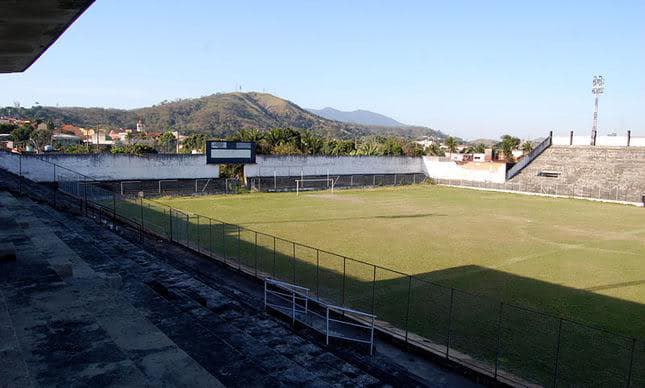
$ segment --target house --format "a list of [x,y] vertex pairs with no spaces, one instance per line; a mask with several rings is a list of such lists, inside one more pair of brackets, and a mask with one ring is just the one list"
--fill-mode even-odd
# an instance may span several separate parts
[[486,160],[486,154],[484,153],[474,153],[473,156],[473,161],[478,162],[485,162]]
[[13,148],[13,142],[11,139],[11,134],[0,134],[0,148],[4,148],[11,149]]
[[64,147],[72,145],[76,145],[81,144],[81,138],[75,135],[65,134],[58,134],[52,136],[52,144],[57,147]]
[[436,143],[435,141],[427,137],[420,140],[415,141],[416,144],[418,144],[423,147],[424,150],[429,147]]
[[108,132],[104,129],[90,129],[86,131],[86,136],[85,140],[91,144],[108,145],[112,145],[113,141],[110,137],[108,140]]

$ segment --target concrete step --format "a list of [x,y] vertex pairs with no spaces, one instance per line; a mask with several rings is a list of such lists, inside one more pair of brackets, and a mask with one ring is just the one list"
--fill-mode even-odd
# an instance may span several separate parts
[[[345,385],[357,385],[376,384],[378,380],[321,348],[296,335],[284,324],[257,311],[251,311],[237,301],[183,272],[146,253],[138,247],[98,226],[61,221],[69,230],[62,238],[92,265],[107,265],[108,258],[119,257],[119,264],[109,269],[122,274],[130,302],[142,310],[147,310],[147,316],[214,374],[221,370],[222,359],[231,359],[235,362],[225,363],[225,370],[232,368],[240,373],[234,380],[228,380],[224,372],[217,376],[226,384],[240,382],[241,376],[252,376],[249,382],[268,375],[269,381],[291,384],[312,384],[317,381]],[[226,358],[220,357],[214,349],[218,349]],[[195,335],[200,337],[199,343],[195,344]],[[237,370],[246,363],[246,370]],[[227,346],[221,346],[223,340]],[[176,319],[162,318],[168,316]]]
[[[13,203],[14,217],[20,220],[20,228],[28,238],[23,250],[18,252],[16,276],[4,278],[3,284],[8,303],[8,311],[13,318],[20,342],[25,350],[25,360],[38,385],[68,385],[72,383],[92,385],[96,383],[124,385],[216,386],[220,383],[180,349],[115,291],[115,282],[96,272],[60,239],[46,222],[33,212],[39,206],[23,198]],[[66,276],[48,266],[45,258],[57,261],[67,260],[74,276]],[[24,300],[26,292],[30,299]]]
[[0,361],[0,381],[2,386],[21,387],[30,387],[34,385],[25,362],[22,352],[6,303],[2,290],[0,290]]

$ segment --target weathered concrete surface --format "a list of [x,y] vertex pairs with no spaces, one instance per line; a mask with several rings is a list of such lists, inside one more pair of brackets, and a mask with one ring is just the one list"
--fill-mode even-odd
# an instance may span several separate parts
[[0,243],[0,262],[9,261],[15,261],[16,257],[14,244],[10,243]]
[[[40,238],[48,229],[46,225],[36,222],[37,218],[27,209],[36,205],[18,201],[0,192],[0,217],[10,222],[14,219],[27,220],[0,231],[0,238],[11,238],[17,248],[18,260],[10,266],[5,264],[0,275],[0,290],[3,296],[0,311],[0,336],[8,339],[5,353],[9,362],[0,364],[0,376],[16,382],[16,386],[80,385],[85,386],[121,385],[126,386],[216,386],[220,383],[116,293],[106,284],[74,252],[68,251],[70,264],[76,267],[78,276],[65,281],[51,268],[39,243],[44,240],[48,252],[56,251],[53,237]],[[20,365],[26,366],[27,372],[21,372]],[[143,341],[145,346],[133,346],[133,342],[140,345]],[[10,336],[15,333],[13,343]]]
[[[27,373],[15,376],[19,381],[29,375],[35,385],[105,385],[201,386],[205,385],[258,386],[302,385],[307,386],[475,386],[469,380],[423,360],[403,366],[381,344],[373,358],[351,346],[324,347],[324,340],[316,333],[304,328],[295,328],[262,312],[262,288],[253,280],[171,244],[147,240],[144,245],[133,243],[136,237],[121,228],[122,237],[97,224],[25,199],[7,201],[0,195],[0,220],[23,219],[21,226],[8,228],[5,233],[18,247],[18,260],[9,271],[0,273],[0,289],[7,299],[7,308],[20,352],[14,352],[14,364],[25,363]],[[74,268],[74,277],[63,280],[49,266],[35,239],[29,235],[36,231],[49,234],[46,249],[68,258]],[[30,252],[26,260],[21,257],[21,252]],[[51,349],[66,349],[59,353]],[[69,365],[61,360],[71,360]]]
[[[618,189],[617,199],[633,202],[641,202],[645,191],[645,147],[612,147],[590,146],[552,146],[546,150],[509,182],[519,183],[529,191],[539,191],[541,186],[560,185],[564,188],[583,188],[592,194],[600,192],[613,192]],[[562,174],[557,178],[538,176],[539,171],[554,171]]]

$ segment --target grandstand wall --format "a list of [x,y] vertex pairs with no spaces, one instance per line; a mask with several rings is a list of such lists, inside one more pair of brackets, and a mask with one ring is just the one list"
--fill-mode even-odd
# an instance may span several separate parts
[[554,145],[546,150],[516,176],[511,179],[511,183],[519,183],[528,191],[540,191],[540,187],[552,185],[565,185],[571,188],[584,188],[592,192],[597,191],[617,190],[625,195],[624,201],[641,202],[645,191],[645,147],[574,146],[562,146]]
[[[219,177],[219,165],[207,164],[205,155],[179,154],[153,154],[141,156],[122,154],[102,154],[73,155],[67,154],[34,155],[23,154],[21,159],[22,167],[31,172],[30,179],[41,182],[50,182],[56,180],[51,165],[41,162],[44,160],[85,175],[97,181],[143,180],[176,179],[203,179]],[[0,156],[0,167],[15,173],[20,166],[17,163],[18,155],[2,152]]]

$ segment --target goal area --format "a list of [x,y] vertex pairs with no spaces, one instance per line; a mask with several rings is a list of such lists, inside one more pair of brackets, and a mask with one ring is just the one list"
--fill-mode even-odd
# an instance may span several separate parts
[[296,187],[296,193],[298,196],[300,192],[304,190],[319,190],[330,189],[333,194],[334,191],[335,179],[331,178],[306,178],[301,179],[295,179]]

